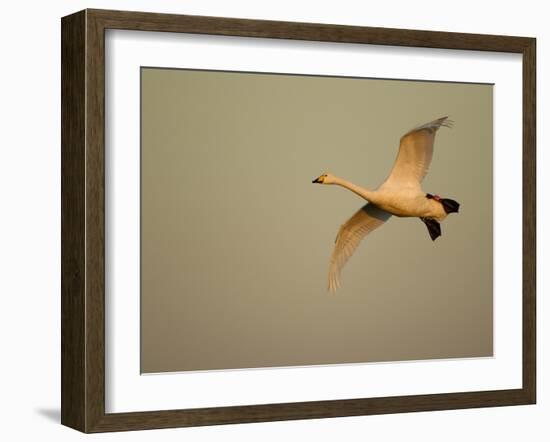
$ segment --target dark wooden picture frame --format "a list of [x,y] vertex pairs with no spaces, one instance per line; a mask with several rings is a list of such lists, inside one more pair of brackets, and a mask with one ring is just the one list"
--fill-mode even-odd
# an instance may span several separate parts
[[[62,307],[62,401],[61,420],[63,424],[84,432],[98,432],[347,416],[528,404],[534,404],[536,399],[536,153],[536,40],[532,38],[285,22],[100,10],[85,10],[62,18]],[[398,46],[520,53],[523,58],[523,320],[522,352],[523,386],[518,389],[306,402],[123,413],[105,413],[105,406],[105,176],[105,29],[154,31]]]

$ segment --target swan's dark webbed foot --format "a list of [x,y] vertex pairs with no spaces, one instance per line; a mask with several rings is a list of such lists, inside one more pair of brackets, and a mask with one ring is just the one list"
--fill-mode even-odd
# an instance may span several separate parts
[[441,236],[441,228],[439,222],[434,219],[421,217],[420,220],[426,224],[431,240],[434,241],[440,236]]
[[458,213],[459,211],[460,204],[456,201],[451,199],[446,198],[442,198],[438,195],[434,195],[427,193],[425,198],[432,199],[433,199],[441,203],[444,209],[447,214],[452,213]]

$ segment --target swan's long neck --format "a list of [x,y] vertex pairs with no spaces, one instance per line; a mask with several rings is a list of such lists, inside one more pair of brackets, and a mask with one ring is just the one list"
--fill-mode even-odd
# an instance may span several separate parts
[[353,192],[366,200],[370,202],[376,203],[377,197],[376,192],[361,187],[341,178],[335,177],[334,184],[338,185],[347,189]]

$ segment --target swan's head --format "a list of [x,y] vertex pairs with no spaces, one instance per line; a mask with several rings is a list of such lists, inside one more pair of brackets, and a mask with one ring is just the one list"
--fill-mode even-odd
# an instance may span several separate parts
[[312,181],[312,183],[327,184],[335,184],[335,176],[330,174],[331,173],[325,173],[320,176]]

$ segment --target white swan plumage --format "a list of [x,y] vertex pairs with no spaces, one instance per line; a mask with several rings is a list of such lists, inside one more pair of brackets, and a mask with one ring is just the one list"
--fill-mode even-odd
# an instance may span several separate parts
[[357,248],[364,237],[383,224],[393,215],[400,217],[419,217],[426,225],[432,241],[441,235],[440,221],[444,220],[448,214],[458,212],[460,204],[455,201],[422,191],[421,184],[428,171],[432,159],[435,136],[440,127],[452,127],[452,121],[445,116],[412,129],[401,137],[397,157],[389,176],[376,190],[368,190],[330,174],[326,173],[313,180],[314,183],[342,186],[369,201],[340,227],[330,261],[328,280],[328,290],[333,291],[339,287],[341,270]]

